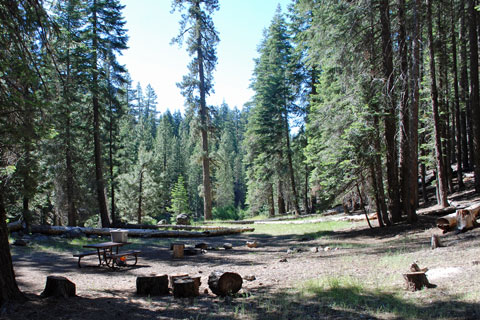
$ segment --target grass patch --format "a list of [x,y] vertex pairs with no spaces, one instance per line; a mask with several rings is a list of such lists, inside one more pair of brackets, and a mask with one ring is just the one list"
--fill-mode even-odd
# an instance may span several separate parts
[[337,230],[346,228],[350,226],[350,222],[336,221],[331,221],[329,222],[310,223],[296,224],[283,224],[278,223],[264,224],[256,224],[253,226],[255,229],[254,234],[265,234],[274,236],[289,235],[295,235],[303,237],[301,238],[313,239],[317,239]]
[[346,276],[327,276],[322,278],[305,282],[295,288],[287,289],[274,293],[262,294],[246,299],[239,298],[241,305],[236,305],[226,312],[233,312],[236,316],[240,315],[247,318],[258,319],[328,319],[332,318],[339,319],[379,318],[384,319],[457,319],[470,318],[480,311],[480,307],[476,304],[459,300],[459,297],[447,296],[442,301],[426,299],[421,295],[428,295],[425,290],[415,294],[393,288],[388,289],[375,287],[369,287],[357,278]]

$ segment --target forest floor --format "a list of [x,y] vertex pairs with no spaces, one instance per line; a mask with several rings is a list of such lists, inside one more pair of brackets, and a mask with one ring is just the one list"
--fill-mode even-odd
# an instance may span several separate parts
[[[279,227],[267,225],[254,232],[231,236],[183,240],[187,243],[207,242],[211,247],[220,247],[226,242],[233,244],[233,250],[217,250],[179,260],[172,260],[169,243],[179,239],[132,239],[131,247],[142,251],[137,265],[124,267],[114,271],[96,265],[95,257],[85,258],[84,268],[77,268],[77,259],[72,257],[72,250],[82,248],[71,240],[47,237],[33,238],[27,247],[11,247],[15,272],[20,289],[27,294],[29,301],[19,304],[10,304],[1,311],[0,318],[13,319],[295,319],[480,319],[480,227],[458,235],[452,232],[443,235],[435,226],[436,215],[431,213],[437,208],[433,206],[420,210],[419,222],[413,225],[403,223],[390,227],[369,229],[365,221],[333,224],[331,228],[324,228],[325,221],[307,226],[297,224],[291,228],[303,228],[296,231],[266,232]],[[136,277],[141,276],[179,273],[201,276],[201,295],[194,299],[179,299],[172,296],[148,297],[136,295]],[[243,277],[254,276],[254,281],[244,280],[242,290],[234,297],[221,298],[206,292],[209,273],[217,269],[236,272]],[[75,283],[77,296],[72,298],[40,298],[48,275],[64,276]],[[421,268],[428,267],[428,280],[437,287],[414,292],[407,291],[402,274],[408,272],[410,264],[415,260]],[[480,201],[470,190],[461,194],[454,194],[450,199],[461,205]],[[431,234],[439,234],[444,247],[432,250],[430,244]],[[258,240],[258,248],[246,248],[246,241]]]

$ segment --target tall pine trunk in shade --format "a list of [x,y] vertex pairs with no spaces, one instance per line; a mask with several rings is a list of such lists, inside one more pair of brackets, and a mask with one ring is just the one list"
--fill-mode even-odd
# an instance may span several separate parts
[[421,81],[420,70],[420,53],[421,33],[420,18],[422,15],[422,4],[421,0],[415,0],[413,7],[413,23],[412,56],[412,76],[413,90],[410,123],[410,165],[411,169],[410,182],[411,191],[410,198],[410,204],[412,211],[412,213],[416,215],[416,209],[418,206],[418,193],[419,195],[418,180],[419,173],[418,140],[419,111],[420,101],[420,85]]
[[105,190],[105,184],[103,176],[102,154],[101,147],[100,124],[100,108],[98,94],[99,94],[97,48],[98,49],[97,27],[96,0],[94,0],[93,5],[94,6],[92,19],[93,29],[92,54],[92,94],[93,116],[94,150],[95,168],[98,207],[99,208],[102,227],[110,227],[110,222],[108,212]]
[[468,0],[468,14],[469,36],[470,58],[470,107],[472,112],[473,132],[474,165],[475,181],[475,189],[477,193],[480,192],[480,104],[479,89],[478,56],[477,18],[477,12],[475,8],[475,0]]
[[19,289],[15,279],[15,274],[13,268],[12,260],[9,247],[8,234],[6,220],[6,211],[3,196],[4,192],[0,189],[0,306],[3,306],[6,301],[13,300],[26,300],[26,298]]
[[298,196],[293,168],[292,156],[292,152],[290,144],[290,136],[288,120],[288,113],[286,108],[285,107],[284,117],[285,129],[286,147],[289,176],[291,186],[293,195],[293,203],[295,216],[299,217],[300,213],[298,197]]
[[458,80],[457,57],[457,44],[455,32],[455,14],[456,12],[454,2],[455,1],[451,0],[450,6],[451,16],[451,32],[452,62],[452,66],[454,93],[454,103],[455,115],[456,133],[455,131],[456,142],[455,151],[456,149],[457,172],[457,178],[459,190],[464,188],[463,176],[462,147],[462,127],[460,107],[460,101]]
[[393,222],[397,222],[401,220],[401,207],[399,193],[398,169],[397,156],[396,131],[396,105],[394,95],[394,84],[393,53],[390,29],[389,0],[380,0],[379,5],[381,30],[382,54],[383,74],[385,81],[385,113],[384,118],[386,151],[388,191],[388,195],[389,201],[388,205]]
[[139,180],[138,192],[139,194],[138,198],[137,211],[137,223],[140,224],[142,223],[142,214],[143,194],[143,178],[144,170],[143,166],[140,167]]
[[462,144],[464,163],[464,168],[472,169],[474,164],[473,135],[473,131],[472,114],[470,104],[469,92],[468,61],[467,44],[468,42],[467,27],[466,23],[467,17],[465,5],[465,0],[461,0],[459,5],[460,7],[460,56],[461,60],[460,83],[460,94],[462,102],[464,105],[464,110],[462,119],[463,123],[462,128],[464,128],[464,132]]
[[109,128],[109,167],[110,181],[110,185],[111,209],[111,217],[112,225],[115,225],[117,220],[116,216],[115,201],[115,186],[114,163],[114,143],[113,138],[114,140],[113,129],[113,111],[110,111]]
[[66,194],[67,198],[67,208],[68,222],[68,226],[76,226],[76,210],[74,196],[74,172],[72,160],[72,152],[73,154],[71,143],[71,117],[69,112],[67,110],[67,117],[65,137],[65,146],[66,176],[66,184],[67,190]]
[[430,57],[430,66],[431,88],[432,109],[434,121],[435,154],[437,174],[437,180],[438,184],[437,188],[438,192],[438,203],[443,207],[448,207],[446,178],[444,170],[443,158],[440,131],[440,118],[438,106],[438,95],[436,82],[435,63],[435,54],[433,38],[432,21],[432,0],[427,0],[427,15],[428,37]]
[[[212,220],[212,194],[210,176],[210,160],[209,156],[208,133],[207,108],[206,103],[205,77],[203,63],[204,65],[202,47],[202,38],[200,32],[197,33],[197,54],[198,64],[200,101],[200,113],[202,148],[202,170],[203,174],[202,178],[203,188],[204,210],[204,220]],[[195,2],[199,13],[200,10],[199,2]],[[197,19],[200,20],[201,16],[197,14]]]
[[273,190],[273,185],[270,183],[268,183],[267,188],[267,195],[269,210],[269,217],[274,217],[275,215],[274,197]]
[[283,188],[283,183],[281,179],[278,179],[277,186],[277,205],[278,213],[279,215],[283,215],[286,214],[286,209],[284,193]]
[[417,220],[414,203],[411,199],[414,195],[414,191],[411,184],[413,171],[411,158],[412,154],[411,148],[412,144],[411,137],[411,111],[408,102],[409,98],[408,71],[408,64],[406,36],[405,0],[398,0],[398,7],[399,29],[398,34],[400,62],[400,75],[399,77],[401,90],[400,95],[400,123],[401,127],[400,132],[400,181],[403,213],[406,214],[408,220],[411,224]]

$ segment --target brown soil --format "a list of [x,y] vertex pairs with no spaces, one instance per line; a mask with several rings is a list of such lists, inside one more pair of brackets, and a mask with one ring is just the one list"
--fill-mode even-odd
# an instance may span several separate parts
[[[316,234],[317,238],[312,240],[312,235],[300,236],[274,236],[247,234],[223,237],[181,240],[187,243],[205,242],[214,247],[221,247],[226,241],[233,244],[233,250],[211,250],[204,254],[173,261],[169,247],[169,240],[157,240],[147,239],[132,246],[142,250],[138,265],[123,267],[113,271],[104,267],[97,267],[95,257],[85,257],[84,268],[78,268],[76,258],[72,258],[72,252],[52,249],[37,250],[27,247],[16,247],[12,248],[15,272],[20,289],[27,294],[29,301],[22,304],[10,304],[3,309],[0,318],[11,319],[230,319],[290,319],[295,318],[310,319],[404,318],[388,311],[373,313],[353,307],[354,311],[334,307],[317,296],[310,299],[298,298],[284,301],[295,294],[289,288],[298,288],[300,284],[309,279],[350,276],[360,280],[368,288],[379,288],[391,293],[397,291],[417,302],[414,308],[433,308],[447,302],[452,305],[453,313],[445,318],[457,319],[480,318],[480,308],[478,303],[480,282],[478,275],[480,271],[480,228],[459,234],[451,232],[441,236],[441,240],[447,247],[431,250],[430,239],[432,234],[442,234],[434,225],[436,216],[423,209],[419,222],[414,225],[400,224],[392,227],[369,229],[366,223],[352,223],[352,227],[346,230]],[[142,297],[136,295],[136,277],[147,275],[184,273],[201,276],[201,295],[193,300],[187,299],[176,299],[171,295],[160,297]],[[244,280],[241,294],[235,297],[221,298],[214,296],[208,289],[207,279],[210,272],[217,269],[239,273],[242,277],[255,276],[255,281]],[[418,261],[419,267],[429,267],[431,271],[430,282],[438,286],[434,289],[421,290],[419,294],[406,292],[402,275],[413,261]],[[77,298],[40,298],[48,275],[63,275],[76,284]],[[260,245],[256,248],[246,248],[246,241],[257,240]],[[472,202],[472,196],[457,195],[458,201]],[[319,252],[312,252],[313,248],[319,248]]]

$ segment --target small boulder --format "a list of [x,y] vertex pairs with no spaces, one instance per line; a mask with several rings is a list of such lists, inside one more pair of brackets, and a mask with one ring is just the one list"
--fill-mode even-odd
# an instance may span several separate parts
[[176,218],[176,224],[179,225],[190,225],[190,219],[188,215],[184,213],[180,213]]
[[233,248],[233,245],[230,243],[225,243],[224,242],[223,247],[225,250],[229,250]]

